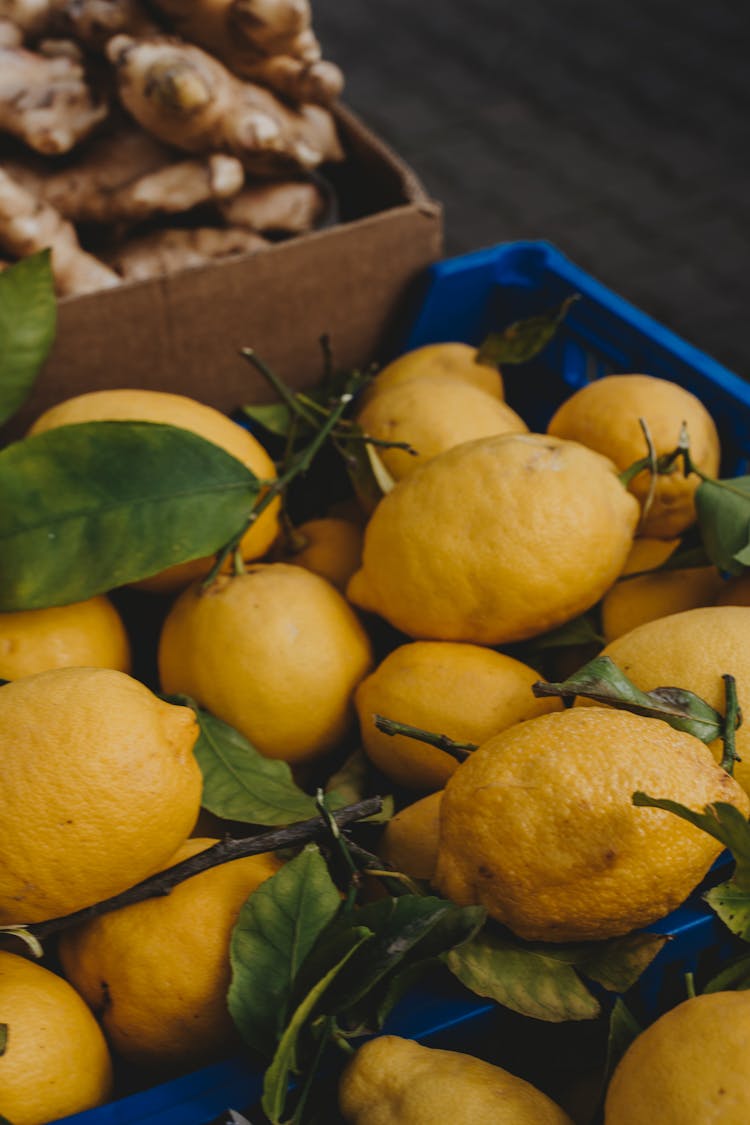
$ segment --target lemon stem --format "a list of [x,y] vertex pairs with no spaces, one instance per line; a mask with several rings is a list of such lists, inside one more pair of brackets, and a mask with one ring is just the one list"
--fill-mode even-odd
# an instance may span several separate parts
[[373,718],[376,728],[390,736],[403,735],[425,743],[450,754],[460,762],[465,760],[470,754],[478,748],[477,744],[452,740],[447,735],[431,732],[410,725],[397,722],[375,713]]
[[725,719],[722,730],[723,752],[721,766],[728,774],[733,775],[735,763],[742,760],[736,753],[735,732],[741,724],[742,716],[739,706],[735,678],[730,674],[723,674],[722,678],[724,682],[725,692]]
[[238,839],[227,838],[207,849],[141,882],[119,894],[67,915],[29,924],[23,928],[39,940],[98,916],[149,898],[166,895],[177,885],[193,875],[235,859],[302,845],[330,833],[330,822],[334,822],[338,829],[382,811],[382,797],[375,796],[332,812],[327,811],[327,817],[318,816],[278,829],[252,836]]
[[693,972],[687,972],[684,977],[686,994],[688,999],[694,999],[696,996],[696,992],[694,976]]
[[336,847],[342,857],[349,872],[349,884],[346,898],[343,909],[345,914],[351,913],[355,903],[360,879],[359,871],[350,853],[346,842],[343,838],[339,826],[327,806],[324,791],[319,788],[316,793],[315,803],[321,816],[328,826],[329,831]]

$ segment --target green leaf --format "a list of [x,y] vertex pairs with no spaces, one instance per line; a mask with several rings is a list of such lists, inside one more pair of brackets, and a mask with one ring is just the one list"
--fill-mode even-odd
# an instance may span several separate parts
[[261,425],[265,429],[276,436],[287,437],[292,421],[292,412],[284,402],[274,402],[274,403],[255,405],[251,404],[242,406],[242,412],[253,421]]
[[736,959],[726,966],[703,987],[702,992],[707,993],[725,991],[746,990],[750,988],[750,956],[745,956]]
[[734,879],[718,885],[710,890],[703,896],[705,900],[731,932],[738,936],[745,942],[750,942],[750,889],[742,888]]
[[290,767],[286,762],[267,758],[260,754],[242,734],[229,725],[182,697],[181,701],[192,705],[198,718],[200,731],[194,752],[203,775],[203,792],[202,805],[211,812],[226,819],[261,825],[286,825],[315,816],[317,812],[315,801],[294,783]]
[[703,479],[696,490],[695,501],[701,535],[706,552],[713,563],[721,570],[732,575],[740,575],[750,564],[750,475],[724,480]]
[[[335,773],[331,775],[326,784],[325,789],[329,805],[333,808],[355,803],[363,799],[373,791],[369,783],[372,772],[371,762],[361,747],[352,753]],[[395,810],[394,798],[390,795],[385,795],[380,813],[366,819],[366,823],[384,823],[391,819]]]
[[230,1013],[244,1040],[254,1049],[265,1055],[275,1044],[286,1022],[294,986],[300,967],[338,911],[341,899],[317,846],[311,844],[254,892],[243,906],[233,932],[230,948],[232,975],[228,996]]
[[45,250],[23,259],[0,273],[0,424],[10,418],[26,399],[54,341],[56,328],[56,305],[49,250]]
[[239,461],[214,444],[186,430],[154,423],[101,421],[61,427],[20,441],[0,452],[0,609],[10,611],[76,602],[155,573],[175,563],[212,554],[241,530],[258,494],[259,480]]
[[638,1037],[642,1029],[621,998],[618,998],[613,1007],[610,1018],[604,1081],[606,1087],[619,1062],[633,1041]]
[[608,656],[601,655],[596,657],[564,682],[534,684],[534,695],[554,695],[571,698],[581,696],[649,717],[661,719],[676,729],[690,733],[707,743],[723,736],[724,720],[720,713],[692,692],[677,687],[659,687],[649,692],[643,692],[633,684]]
[[738,808],[728,802],[717,802],[707,805],[703,812],[697,812],[680,803],[667,799],[654,798],[640,791],[633,793],[633,804],[639,807],[648,807],[661,809],[671,812],[712,836],[730,850],[736,862],[733,882],[742,887],[750,889],[750,825]]
[[594,617],[590,614],[585,614],[571,620],[555,629],[540,635],[527,642],[523,642],[524,649],[530,652],[584,645],[594,645],[603,646],[604,641],[597,629]]
[[491,366],[517,365],[528,362],[546,347],[556,333],[571,305],[580,298],[575,294],[566,298],[559,307],[539,315],[512,323],[501,332],[489,334],[481,344],[475,361]]
[[610,940],[590,943],[588,947],[582,945],[580,957],[576,958],[576,967],[583,976],[600,984],[609,991],[624,993],[631,988],[669,940],[667,936],[640,931]]
[[310,991],[295,1011],[282,1036],[271,1063],[265,1074],[261,1104],[272,1125],[282,1125],[281,1119],[286,1101],[290,1075],[295,1071],[297,1044],[300,1033],[330,986],[342,969],[361,946],[371,938],[370,931],[361,927],[358,940],[344,956]]
[[599,1014],[600,1006],[571,964],[567,963],[565,947],[535,946],[510,939],[485,929],[476,936],[448,953],[444,960],[451,972],[467,987],[479,996],[491,998],[505,1007],[524,1015],[550,1022],[592,1019]]

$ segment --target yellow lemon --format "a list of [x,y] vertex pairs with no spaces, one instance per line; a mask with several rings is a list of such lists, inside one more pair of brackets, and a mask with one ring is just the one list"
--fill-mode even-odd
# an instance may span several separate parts
[[366,434],[380,441],[406,443],[414,452],[396,448],[377,448],[376,452],[393,480],[400,479],[439,453],[465,441],[502,433],[525,433],[529,430],[522,418],[503,401],[472,384],[454,377],[442,375],[431,375],[389,386],[370,399],[359,412],[356,420]]
[[197,585],[189,588],[176,600],[165,621],[159,644],[159,669],[163,689],[168,693],[186,693],[211,712],[242,732],[263,755],[296,763],[312,759],[334,748],[346,733],[353,713],[352,696],[357,684],[369,670],[373,659],[369,638],[349,604],[329,582],[303,568],[283,563],[257,564],[235,577],[221,576],[205,592]]
[[690,998],[668,1011],[634,1040],[616,1068],[606,1096],[605,1125],[640,1125],[649,1119],[662,1125],[746,1125],[750,1118],[750,1084],[746,1064],[750,1054],[750,993],[744,991],[716,992]]
[[378,854],[396,870],[417,879],[429,881],[433,876],[437,860],[440,808],[443,791],[439,790],[403,808],[389,820],[379,841]]
[[548,1097],[529,1083],[501,1068],[467,1054],[425,1047],[413,1041],[395,1036],[381,1036],[364,1043],[344,1070],[339,1087],[339,1105],[345,1121],[354,1125],[434,1125],[438,1122],[449,1122],[458,1125],[572,1125],[571,1119]]
[[0,687],[0,869],[0,924],[28,923],[67,914],[124,890],[157,870],[188,836],[196,820],[202,793],[202,777],[192,751],[199,730],[192,709],[162,702],[142,684],[119,671],[91,668],[62,668],[19,679]]
[[[188,430],[219,446],[240,461],[261,480],[273,480],[276,476],[275,466],[263,447],[248,431],[214,408],[186,396],[145,389],[113,389],[89,392],[67,400],[49,409],[38,418],[29,430],[29,434],[37,434],[65,425],[95,421],[147,421],[171,425]],[[167,593],[180,589],[208,572],[212,564],[212,558],[192,560],[172,567],[137,584],[141,588],[157,593]],[[241,547],[243,557],[250,560],[261,557],[270,547],[278,532],[279,501],[277,497],[243,536]]]
[[463,742],[480,744],[507,726],[560,707],[558,699],[536,699],[531,686],[541,678],[535,670],[512,657],[478,645],[436,641],[406,643],[391,652],[359,686],[354,696],[365,751],[378,769],[397,784],[413,790],[441,789],[459,764],[449,753],[403,735],[389,736],[376,728],[373,718],[376,714]]
[[[103,915],[61,935],[60,956],[65,975],[99,1017],[115,1052],[138,1065],[182,1068],[224,1053],[235,1045],[236,1033],[225,1002],[230,980],[229,946],[232,930],[245,899],[282,865],[272,854],[261,854],[218,865],[182,881],[165,896],[155,897]],[[175,865],[218,842],[212,839],[192,839],[183,844],[165,866]]]
[[503,398],[504,390],[502,377],[495,366],[477,363],[477,349],[464,343],[449,342],[425,345],[409,351],[398,357],[380,371],[359,401],[363,402],[389,388],[419,379],[435,375],[448,376],[459,379],[498,398]]
[[[710,415],[698,398],[676,383],[642,374],[607,375],[578,390],[561,405],[549,423],[548,433],[580,442],[610,458],[621,471],[647,455],[648,449],[640,423],[642,418],[647,425],[657,457],[671,452],[677,447],[683,421],[689,433],[691,458],[701,471],[715,477],[719,471],[720,449],[716,427]],[[650,509],[644,513],[640,531],[645,536],[671,538],[695,522],[694,493],[700,480],[694,473],[686,477],[679,465],[670,474],[658,476]],[[651,492],[652,475],[644,470],[632,481],[630,488],[642,505]]]
[[348,595],[357,606],[380,614],[400,630],[415,638],[451,640],[495,645],[534,636],[571,619],[597,602],[623,569],[638,518],[638,504],[621,484],[611,461],[577,443],[537,434],[510,434],[468,441],[433,458],[401,481],[380,501],[366,528],[362,567],[349,582]]
[[361,560],[363,532],[358,524],[348,519],[329,516],[309,520],[294,528],[292,546],[279,552],[279,560],[303,567],[325,578],[343,592],[352,574],[358,569]]
[[[724,715],[725,709],[725,685],[721,675],[730,674],[735,677],[740,706],[747,716],[750,699],[750,607],[728,605],[696,608],[648,622],[615,640],[603,650],[641,690],[649,691],[657,687],[674,686],[694,692]],[[736,747],[741,760],[735,767],[735,776],[743,787],[750,792],[750,724],[745,722],[736,731]],[[721,744],[717,741],[712,748],[718,760],[721,756]]]
[[667,811],[633,806],[632,795],[638,790],[700,810],[713,801],[728,801],[748,815],[750,800],[737,783],[718,765],[702,742],[662,721],[607,708],[575,708],[527,720],[490,739],[463,763],[446,785],[442,800],[439,852],[434,882],[440,892],[461,905],[478,904],[524,939],[544,941],[595,940],[620,935],[661,918],[685,900],[719,854],[722,846],[708,835]]
[[113,604],[103,595],[84,601],[62,606],[0,614],[0,679],[12,680],[52,668],[82,666],[111,668],[125,673],[131,670],[130,643],[123,623]]
[[669,540],[644,538],[635,540],[622,575],[639,574],[639,577],[617,582],[604,597],[602,604],[602,629],[606,642],[611,641],[645,622],[689,609],[713,604],[723,584],[721,576],[715,566],[681,568],[640,575],[641,571],[656,570],[672,555],[679,545],[679,540]]
[[112,1084],[112,1067],[105,1039],[96,1021],[77,992],[62,978],[39,965],[12,953],[0,951],[0,1023],[7,1026],[5,1049],[0,1055],[0,1114],[14,1125],[44,1125],[61,1117],[91,1109],[104,1103],[110,1095]]

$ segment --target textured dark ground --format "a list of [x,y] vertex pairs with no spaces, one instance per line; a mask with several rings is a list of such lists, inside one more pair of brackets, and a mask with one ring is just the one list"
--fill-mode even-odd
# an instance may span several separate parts
[[672,0],[629,0],[622,4],[584,0],[313,0],[316,26],[326,52],[347,72],[346,101],[411,163],[433,196],[445,204],[447,254],[454,254],[508,240],[544,237],[617,291],[727,365],[750,378],[750,73],[748,69],[750,14],[741,0],[713,0],[709,5]]

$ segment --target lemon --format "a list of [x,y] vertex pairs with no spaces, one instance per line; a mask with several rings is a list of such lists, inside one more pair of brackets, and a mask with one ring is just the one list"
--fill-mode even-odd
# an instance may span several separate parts
[[406,443],[414,452],[396,448],[377,448],[377,453],[391,477],[397,481],[439,453],[462,442],[499,433],[528,432],[528,428],[522,418],[499,398],[466,381],[446,375],[431,375],[389,386],[371,398],[359,412],[356,420],[366,434],[380,441]]
[[717,800],[731,802],[747,816],[750,801],[742,789],[715,761],[704,743],[662,721],[606,708],[576,708],[527,720],[490,739],[463,763],[446,785],[442,799],[439,853],[434,882],[439,891],[460,905],[478,904],[524,939],[546,941],[595,940],[620,935],[661,918],[684,900],[720,854],[721,844],[668,811],[633,806],[632,795],[638,790],[700,810]]
[[[716,427],[710,415],[698,398],[676,383],[642,374],[607,375],[578,390],[561,405],[549,423],[548,433],[582,443],[610,458],[622,471],[649,453],[639,419],[646,421],[657,457],[671,452],[677,447],[683,421],[689,433],[691,457],[698,468],[709,476],[717,476],[721,451]],[[644,514],[639,534],[667,539],[677,535],[695,521],[694,493],[700,481],[694,473],[686,477],[679,464],[671,473],[657,477],[652,504]],[[629,486],[642,505],[649,494],[652,481],[651,473],[643,470]]]
[[159,671],[164,692],[187,694],[212,713],[242,732],[263,755],[296,763],[311,760],[334,748],[348,731],[353,714],[352,694],[372,664],[370,640],[351,607],[331,583],[303,568],[283,563],[255,564],[236,577],[221,576],[204,592],[198,583],[182,593],[166,617],[159,644]]
[[309,520],[294,528],[292,546],[279,552],[279,560],[303,567],[325,578],[343,592],[352,574],[358,569],[361,559],[363,535],[361,527],[350,519],[329,516]]
[[[61,935],[60,956],[65,975],[99,1017],[114,1051],[138,1065],[183,1068],[208,1057],[217,1057],[235,1045],[236,1034],[225,1002],[230,980],[229,942],[239,911],[250,893],[280,868],[280,862],[271,854],[260,854],[221,864],[188,878],[164,896],[151,898],[103,915]],[[217,840],[200,838],[186,841],[164,866],[174,865],[215,844]]]
[[709,993],[688,999],[667,1012],[635,1039],[616,1068],[606,1096],[605,1125],[639,1125],[648,1119],[661,1125],[746,1125],[750,1118],[750,1089],[746,1061],[750,1055],[750,992],[738,991]]
[[[248,431],[214,408],[186,396],[152,390],[124,388],[89,392],[64,401],[52,407],[37,418],[28,434],[37,434],[65,425],[95,421],[147,421],[171,425],[188,430],[219,446],[240,461],[261,480],[268,481],[276,478],[275,466],[263,447]],[[213,562],[212,557],[180,563],[135,585],[155,593],[169,593],[184,587],[197,578],[207,574]],[[277,497],[253,524],[243,537],[241,547],[244,558],[250,560],[263,556],[277,536],[280,502]]]
[[0,687],[0,873],[0,924],[28,923],[67,914],[124,890],[157,870],[188,836],[196,820],[201,799],[202,778],[192,750],[199,730],[192,709],[162,702],[143,685],[120,671],[91,668],[62,668],[27,676]]
[[[606,594],[602,603],[602,629],[606,642],[611,641],[645,622],[689,609],[712,604],[721,590],[723,583],[720,573],[714,566],[702,566],[659,571],[653,574],[644,574],[626,581],[618,581]],[[648,538],[637,538],[634,543],[623,570],[623,575],[633,574],[658,568],[672,555],[679,545],[679,541]]]
[[502,377],[496,367],[476,362],[477,349],[464,343],[450,342],[425,345],[409,351],[398,357],[380,371],[361,397],[359,402],[365,402],[386,389],[418,379],[435,375],[450,376],[493,395],[498,398],[503,398],[504,390]]
[[403,808],[389,820],[379,841],[378,854],[396,870],[417,879],[429,881],[433,876],[437,860],[440,808],[443,791],[439,790]]
[[397,784],[415,790],[441,789],[458,766],[457,760],[446,752],[404,735],[389,736],[376,728],[374,718],[376,714],[435,733],[443,734],[458,742],[480,743],[514,723],[561,707],[558,699],[536,699],[531,687],[540,677],[535,670],[509,656],[478,645],[439,641],[415,642],[395,648],[357,688],[355,698],[364,749],[377,768]]
[[0,1114],[15,1125],[44,1125],[61,1117],[91,1109],[104,1103],[110,1095],[112,1084],[112,1068],[108,1048],[99,1026],[82,999],[65,980],[39,965],[12,953],[0,951],[0,1023],[8,1026],[5,1048],[0,1055]]
[[[696,608],[648,622],[620,637],[604,648],[603,654],[609,656],[641,690],[648,691],[664,686],[679,687],[694,692],[724,715],[725,709],[725,686],[721,675],[728,673],[735,677],[740,707],[750,714],[750,607],[729,605]],[[735,737],[737,752],[742,760],[735,765],[734,775],[744,788],[750,792],[750,724],[745,722],[738,729]],[[716,757],[720,761],[722,749],[719,740],[711,745]]]
[[339,1105],[345,1121],[354,1125],[434,1125],[438,1122],[449,1122],[458,1125],[572,1125],[570,1118],[550,1099],[532,1085],[503,1069],[466,1054],[426,1047],[408,1039],[386,1035],[370,1040],[360,1047],[344,1071],[339,1086]]
[[12,680],[52,668],[82,666],[110,668],[124,672],[131,671],[130,643],[123,623],[113,604],[103,595],[84,601],[63,606],[0,614],[0,679]]
[[397,628],[415,638],[451,640],[496,645],[540,634],[578,615],[598,601],[623,569],[638,518],[638,503],[621,485],[611,461],[576,443],[538,434],[513,434],[483,438],[454,447],[416,469],[380,501],[366,528],[362,567],[349,582],[348,595],[357,606],[380,614]]

